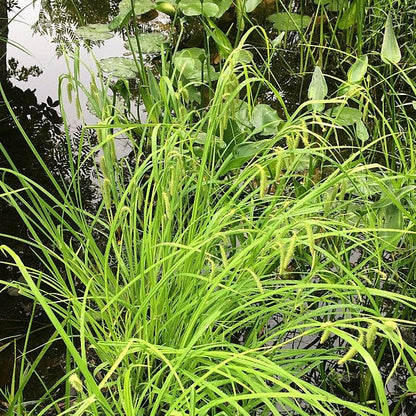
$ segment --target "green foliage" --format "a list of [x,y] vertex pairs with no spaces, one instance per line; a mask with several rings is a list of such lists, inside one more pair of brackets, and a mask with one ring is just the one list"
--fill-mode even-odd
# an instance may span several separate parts
[[[133,22],[132,59],[118,57],[99,61],[100,70],[88,87],[79,83],[79,52],[72,56],[73,68],[60,82],[61,99],[66,89],[75,95],[80,111],[83,93],[98,120],[97,125],[84,127],[82,139],[87,140],[89,130],[95,130],[99,140],[91,153],[72,152],[70,182],[62,184],[52,175],[22,128],[22,134],[51,182],[53,192],[14,169],[1,167],[0,196],[20,215],[30,234],[25,244],[36,250],[43,264],[39,270],[27,267],[5,244],[0,249],[20,270],[25,282],[3,282],[39,304],[68,350],[66,376],[55,385],[65,384],[68,397],[53,400],[48,389],[31,410],[24,410],[24,389],[39,362],[23,364],[17,386],[6,398],[11,410],[30,415],[46,414],[59,405],[67,414],[116,415],[252,415],[256,414],[397,415],[400,407],[390,413],[392,397],[384,388],[392,377],[408,380],[404,389],[414,393],[413,363],[416,358],[415,346],[403,334],[414,329],[416,308],[413,277],[415,236],[414,195],[416,163],[413,141],[416,130],[413,119],[405,112],[410,105],[394,88],[394,82],[416,91],[408,68],[379,66],[369,54],[334,51],[342,57],[343,66],[335,71],[325,62],[322,44],[317,63],[312,38],[300,47],[299,59],[312,77],[296,109],[289,110],[273,69],[283,36],[271,44],[266,31],[257,27],[238,34],[236,43],[215,22],[227,2],[180,2],[171,6],[201,20],[206,31],[205,48],[170,46],[158,33],[154,48],[147,48],[144,35]],[[294,31],[296,48],[318,24],[308,16],[284,12],[271,18],[279,31]],[[361,16],[360,2],[318,1],[321,13],[335,13],[335,30],[356,27],[351,16]],[[93,162],[101,196],[94,211],[82,205],[81,166]],[[130,2],[123,2],[111,28],[129,26],[133,12]],[[157,76],[144,65],[143,54],[156,49],[161,53]],[[259,2],[240,2],[240,32]],[[128,141],[133,151],[128,159],[117,156],[116,145],[118,140]],[[135,118],[129,111],[133,101],[146,107],[146,119]],[[217,67],[211,64],[210,46],[215,43],[222,56]],[[352,395],[343,378],[353,374],[358,388]],[[134,14],[142,13],[153,5],[134,2]],[[20,185],[16,190],[2,178],[12,175]],[[138,78],[139,101],[128,78]],[[397,60],[383,45],[382,52],[391,63]],[[377,98],[382,87],[394,98]],[[261,37],[262,47],[255,48],[248,42]],[[114,83],[102,73],[122,78]],[[262,91],[272,98],[266,104]],[[73,152],[69,136],[68,151]],[[46,344],[41,355],[52,345]]]
[[381,59],[386,63],[390,63],[397,64],[401,59],[401,54],[399,46],[394,32],[391,15],[389,14],[387,18],[385,26],[385,30],[383,40],[381,51]]

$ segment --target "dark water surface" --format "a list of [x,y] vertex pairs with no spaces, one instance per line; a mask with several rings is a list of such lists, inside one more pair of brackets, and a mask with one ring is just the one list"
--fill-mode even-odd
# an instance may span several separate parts
[[[83,23],[107,22],[116,13],[118,1],[102,0],[77,2],[78,13],[71,1],[64,1],[0,0],[0,82],[8,101],[25,131],[53,173],[58,177],[68,171],[66,144],[58,98],[58,80],[60,75],[69,72],[60,46],[65,44],[69,51],[77,41],[74,33],[79,17]],[[15,359],[20,355],[33,307],[32,303],[14,291],[0,286],[0,390],[8,389],[13,378]],[[0,100],[0,144],[21,172],[48,188],[46,177],[15,124],[3,100]],[[19,255],[27,266],[39,267],[37,258],[26,244],[4,237],[8,234],[26,240],[28,236],[27,231],[14,209],[0,201],[0,244],[7,244]],[[29,350],[34,350],[31,356],[35,357],[38,350],[53,334],[41,311],[35,310],[31,331]],[[38,367],[40,379],[56,380],[63,371],[63,348],[57,344],[49,350],[48,359]],[[94,46],[93,53],[97,59],[117,55],[122,49],[123,40],[116,37],[101,45]],[[75,142],[82,125],[72,105],[66,101],[65,108]],[[6,258],[2,256],[0,266],[0,279],[9,281],[20,280],[21,276],[14,267],[3,262]],[[35,382],[27,391],[27,400],[34,399],[44,392],[40,382]],[[94,69],[93,58],[81,47],[81,60]],[[85,193],[91,195],[95,191],[91,178],[86,178]],[[96,118],[86,112],[83,122],[94,123]],[[1,154],[0,167],[10,167],[8,160]],[[5,180],[12,186],[19,186],[10,174]],[[88,83],[90,76],[86,70],[80,74],[84,82]]]

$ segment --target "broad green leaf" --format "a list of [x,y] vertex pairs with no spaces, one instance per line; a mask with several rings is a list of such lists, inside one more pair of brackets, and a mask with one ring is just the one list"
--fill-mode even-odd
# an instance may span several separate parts
[[368,65],[368,56],[364,54],[361,58],[357,58],[357,59],[353,65],[349,69],[347,74],[348,82],[352,84],[356,84],[361,83],[367,71]]
[[266,104],[257,104],[254,108],[252,112],[251,122],[254,127],[259,134],[266,136],[277,134],[278,126],[283,121],[278,115],[276,111]]
[[115,35],[110,30],[108,24],[95,23],[97,24],[91,24],[84,26],[78,27],[75,32],[77,36],[87,40],[94,41],[102,41],[107,40],[113,37]]
[[180,8],[184,15],[189,16],[194,16],[203,15],[207,17],[215,17],[219,11],[218,7],[215,3],[206,1],[202,2],[202,4],[200,0],[182,0],[178,3],[178,7]]
[[129,12],[134,10],[135,15],[141,15],[146,13],[154,9],[155,5],[153,1],[151,0],[134,0],[132,9],[131,0],[122,0],[119,4],[119,8],[120,12],[124,13]]
[[[142,33],[137,35],[139,40],[140,47],[141,53],[146,53],[159,52],[162,44],[166,42],[166,36],[159,32],[153,32],[149,33]],[[139,51],[136,36],[131,36],[124,46],[128,49],[132,50],[133,52],[138,53]]]
[[202,76],[204,82],[210,80],[218,79],[218,73],[215,72],[215,68],[211,65],[207,66],[205,52],[202,48],[188,48],[176,53],[173,58],[173,64],[180,74],[191,81],[202,81]]
[[250,160],[258,154],[269,142],[267,139],[262,141],[254,142],[247,142],[236,145],[233,150],[231,154],[220,168],[219,175],[223,175],[231,170],[240,168],[244,163]]
[[309,26],[311,21],[311,17],[307,15],[302,15],[294,13],[282,12],[284,13],[280,13],[274,14],[268,17],[268,20],[273,23],[273,27],[281,31],[286,31],[284,32],[293,31],[299,31]]
[[245,11],[248,13],[252,12],[262,1],[263,0],[245,0],[244,4],[245,8]]
[[233,50],[233,47],[229,39],[222,30],[217,27],[212,21],[208,19],[208,23],[209,24],[205,25],[207,33],[210,35],[216,44],[219,52],[222,58],[227,58]]
[[[328,88],[323,74],[319,66],[316,66],[313,74],[311,82],[309,86],[308,93],[308,99],[314,101],[319,101],[324,100],[328,92]],[[319,112],[323,111],[325,107],[325,103],[319,103],[313,102],[309,105],[313,110]]]
[[344,7],[346,0],[314,0],[314,4],[325,6],[326,9],[333,12],[342,11]]
[[416,393],[416,376],[412,375],[414,376],[407,377],[409,378],[406,381],[406,386],[409,392],[414,393]]
[[249,130],[253,128],[253,126],[250,120],[249,112],[249,108],[247,102],[243,101],[240,101],[240,104],[238,109],[235,113],[234,118],[237,124],[242,131],[249,129],[247,130]]
[[109,73],[116,77],[128,79],[129,78],[136,78],[137,68],[135,63],[132,59],[121,57],[112,57],[110,58],[106,58],[99,61],[101,69],[105,72]]
[[357,0],[355,0],[342,14],[338,22],[338,28],[342,30],[348,29],[352,26],[357,23]]
[[401,54],[400,50],[394,31],[392,23],[391,15],[389,14],[386,21],[385,28],[381,52],[381,58],[383,62],[390,64],[392,63],[397,64],[401,59]]
[[356,132],[357,136],[362,142],[366,142],[369,138],[369,134],[365,125],[361,119],[356,122]]
[[[386,230],[381,229],[380,233],[380,237],[383,241],[385,245],[387,250],[394,251],[402,236],[403,222],[403,214],[396,205],[391,203],[383,210],[384,222],[384,229]],[[396,229],[399,231],[390,231],[387,229]]]
[[286,33],[283,31],[281,31],[277,37],[271,41],[271,42],[274,48],[280,45],[283,41],[284,37]]
[[215,3],[216,3],[218,7],[218,11],[215,17],[219,18],[220,17],[230,8],[232,3],[233,3],[233,0],[216,0]]
[[119,13],[113,20],[109,25],[109,29],[114,29],[118,27],[123,27],[128,21],[134,10],[134,15],[139,15],[144,14],[154,9],[156,4],[151,0],[134,0],[132,8],[131,0],[122,0],[119,4]]
[[338,125],[343,126],[347,126],[352,125],[362,119],[362,114],[360,110],[353,108],[347,107],[340,105],[330,109],[325,112],[330,117],[334,118]]
[[232,56],[234,62],[239,63],[249,63],[253,61],[253,55],[250,51],[243,49],[237,49],[239,50],[235,50],[234,54]]

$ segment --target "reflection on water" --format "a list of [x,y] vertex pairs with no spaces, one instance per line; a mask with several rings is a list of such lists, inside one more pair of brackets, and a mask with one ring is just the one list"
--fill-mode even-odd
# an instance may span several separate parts
[[[106,21],[116,12],[118,1],[78,1],[76,10],[72,1],[20,1],[0,0],[0,82],[11,108],[16,115],[23,129],[53,174],[63,180],[69,177],[66,136],[63,132],[58,99],[58,77],[67,71],[66,63],[62,53],[62,45],[75,46],[74,30],[80,19],[81,24]],[[0,389],[10,385],[13,373],[14,358],[19,356],[33,306],[15,292],[0,287]],[[10,159],[1,154],[0,167],[7,168],[13,164],[18,170],[48,189],[48,179],[10,115],[5,102],[0,100],[0,144]],[[0,205],[0,244],[7,244],[17,252],[27,266],[39,267],[37,258],[28,246],[20,241],[29,237],[26,228],[13,208],[1,200]],[[52,333],[41,311],[36,311],[29,348],[34,349],[33,356],[36,356],[37,348],[48,340]],[[55,381],[62,370],[62,349],[58,345],[50,349],[48,359],[38,367],[42,379],[45,375]],[[111,56],[121,50],[122,42],[121,38],[115,38],[102,47],[98,45],[92,49],[97,58]],[[81,124],[68,102],[64,103],[68,113],[74,149],[81,133]],[[83,175],[84,199],[92,200],[93,191],[91,167],[86,166]],[[0,266],[0,278],[6,280],[16,280],[20,278],[19,273],[11,266],[4,262]],[[39,396],[41,385],[38,381],[29,390],[27,396],[29,400]],[[2,178],[12,187],[20,186],[14,175],[9,174]],[[94,61],[83,48],[80,58],[92,66]],[[80,74],[88,84],[90,74],[86,71]],[[85,114],[86,122],[95,123],[93,116]],[[16,343],[9,342],[16,337],[21,340]],[[7,239],[5,235],[13,235],[16,239]]]

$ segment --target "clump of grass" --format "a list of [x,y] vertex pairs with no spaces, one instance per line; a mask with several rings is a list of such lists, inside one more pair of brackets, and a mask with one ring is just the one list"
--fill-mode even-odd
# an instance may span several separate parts
[[[334,117],[307,110],[313,102],[304,103],[293,115],[283,108],[287,118],[256,148],[257,132],[240,134],[238,146],[227,138],[228,124],[241,100],[253,111],[253,92],[259,84],[272,90],[283,107],[283,100],[270,82],[250,64],[237,59],[246,38],[242,43],[226,60],[208,108],[186,112],[185,100],[168,77],[162,76],[156,85],[160,92],[151,121],[136,124],[116,112],[108,99],[109,83],[98,83],[102,121],[85,129],[96,129],[100,144],[89,154],[73,160],[71,184],[62,185],[50,175],[53,193],[15,170],[1,169],[19,180],[22,186],[17,192],[1,180],[2,196],[20,215],[30,234],[27,245],[35,250],[42,262],[42,270],[28,269],[5,244],[0,248],[21,271],[26,284],[13,284],[42,307],[68,351],[67,373],[61,382],[66,384],[66,397],[52,398],[50,388],[31,411],[24,406],[24,388],[28,378],[22,377],[15,394],[9,394],[9,411],[42,416],[64,402],[65,414],[120,415],[160,415],[269,414],[280,415],[343,414],[346,410],[358,415],[390,415],[386,383],[402,368],[408,377],[413,376],[414,347],[402,335],[414,325],[415,303],[411,278],[406,273],[413,261],[414,223],[411,195],[415,180],[413,171],[396,169],[367,158],[384,136],[375,136],[360,147],[354,144],[354,129],[340,125]],[[82,166],[101,152],[97,169],[103,199],[94,213],[82,206],[79,176]],[[134,165],[116,157],[115,142],[121,138],[130,140],[134,153]],[[385,117],[384,121],[403,163],[412,154]],[[357,375],[359,396],[344,387],[341,376],[351,371]],[[394,358],[389,374],[380,369],[380,363],[389,353]],[[323,100],[326,105],[349,105],[346,97]],[[353,144],[332,141],[339,134],[351,139]],[[238,153],[246,150],[244,161],[237,163]],[[363,96],[370,102],[369,90],[362,89]],[[34,373],[38,361],[27,367]],[[233,169],[223,167],[234,159]],[[347,158],[338,156],[347,148]],[[379,107],[369,109],[376,116]]]

